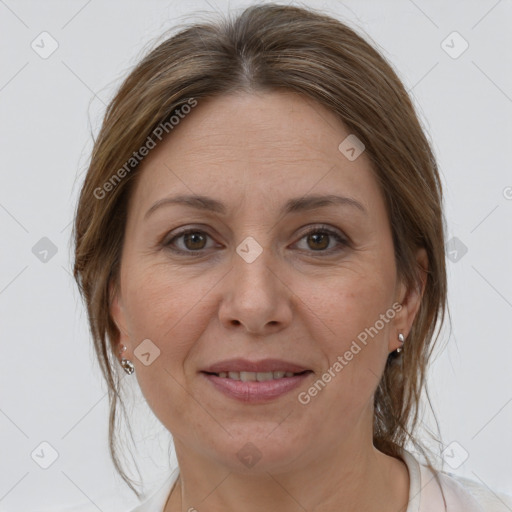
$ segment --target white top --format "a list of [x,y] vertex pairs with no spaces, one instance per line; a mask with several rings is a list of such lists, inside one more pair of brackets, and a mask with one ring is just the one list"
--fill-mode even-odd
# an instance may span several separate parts
[[[442,495],[438,484],[433,474],[428,467],[420,464],[411,453],[404,451],[402,457],[408,468],[410,481],[409,494],[409,504],[406,512],[440,512],[446,510],[450,512],[512,512],[512,496],[490,490],[484,485],[468,479],[442,472],[437,473],[442,484],[447,506],[445,510]],[[166,480],[164,484],[144,501],[129,512],[162,512],[179,473],[179,468],[176,468]]]

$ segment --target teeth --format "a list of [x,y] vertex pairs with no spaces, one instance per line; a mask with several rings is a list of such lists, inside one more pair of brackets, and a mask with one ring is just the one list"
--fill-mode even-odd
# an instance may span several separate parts
[[235,380],[239,380],[244,382],[255,381],[261,382],[264,381],[280,379],[284,377],[290,377],[295,376],[293,372],[278,371],[270,372],[251,372],[243,371],[241,372],[221,372],[217,375],[222,378],[229,378]]

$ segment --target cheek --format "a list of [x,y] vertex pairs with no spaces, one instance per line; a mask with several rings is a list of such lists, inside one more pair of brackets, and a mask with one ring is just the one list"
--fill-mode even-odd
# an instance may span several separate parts
[[329,279],[329,286],[310,288],[307,295],[307,306],[323,325],[322,348],[327,357],[328,365],[325,371],[336,376],[331,380],[337,384],[327,386],[337,403],[345,403],[349,408],[357,402],[363,404],[371,397],[382,374],[388,353],[388,341],[395,312],[392,308],[393,290],[392,272],[385,273],[383,266],[374,265],[358,271],[342,272],[334,279]]
[[[157,347],[158,358],[148,367],[136,360],[136,372],[144,379],[156,381],[162,379],[169,380],[168,371],[176,381],[182,383],[183,363],[192,348],[194,340],[198,339],[205,328],[200,319],[205,317],[203,300],[212,286],[208,278],[195,280],[185,279],[173,269],[158,264],[144,268],[141,264],[137,270],[128,274],[123,294],[126,309],[129,321],[129,329],[133,352],[142,341],[148,339]],[[163,372],[159,379],[155,379],[154,372],[157,370]]]
[[[162,423],[175,432],[179,433],[185,419],[190,417],[190,396],[186,390],[186,379],[184,373],[184,363],[189,356],[195,340],[199,338],[204,327],[200,322],[202,305],[201,300],[211,287],[198,280],[191,283],[189,278],[183,279],[178,272],[162,265],[153,265],[145,267],[140,264],[127,271],[123,296],[129,319],[130,335],[136,368],[135,375],[141,390],[149,406]],[[158,355],[148,366],[137,358],[137,347],[145,339],[150,339]]]
[[355,338],[378,321],[381,314],[385,314],[392,306],[394,288],[393,284],[392,273],[384,272],[383,268],[373,266],[356,269],[344,269],[329,277],[328,282],[318,282],[318,286],[310,287],[304,291],[305,302],[318,317],[326,327],[325,331],[343,345]]
[[123,295],[129,314],[134,335],[142,335],[148,337],[152,334],[158,342],[165,344],[173,338],[183,323],[189,321],[189,315],[196,315],[196,309],[211,287],[210,279],[192,279],[183,272],[167,264],[156,264],[144,266],[142,261],[139,265],[127,265],[125,284],[123,291]]

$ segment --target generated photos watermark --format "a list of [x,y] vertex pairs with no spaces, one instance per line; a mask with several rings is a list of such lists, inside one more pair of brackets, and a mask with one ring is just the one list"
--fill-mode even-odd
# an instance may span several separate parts
[[195,98],[189,98],[187,102],[174,111],[167,121],[160,123],[147,138],[144,144],[140,147],[138,151],[134,151],[131,157],[126,161],[124,165],[115,172],[102,186],[95,189],[93,193],[96,198],[101,200],[106,197],[107,193],[112,191],[122,179],[134,169],[149,153],[153,149],[157,146],[158,142],[162,141],[165,134],[169,134],[191,111],[198,103]]
[[303,405],[310,403],[313,397],[317,396],[320,391],[324,389],[329,382],[346,367],[368,342],[368,337],[374,338],[396,315],[403,307],[400,303],[396,302],[384,313],[380,315],[379,319],[375,322],[373,326],[366,328],[357,335],[357,340],[353,340],[350,347],[343,355],[339,355],[334,363],[305,391],[300,392],[297,397],[299,402]]

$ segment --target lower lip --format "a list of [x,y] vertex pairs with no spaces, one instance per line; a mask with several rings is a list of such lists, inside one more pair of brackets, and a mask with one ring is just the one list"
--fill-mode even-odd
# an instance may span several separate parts
[[201,372],[203,376],[207,379],[220,391],[229,397],[234,398],[245,403],[260,403],[269,401],[277,398],[291,391],[301,385],[313,372],[309,372],[291,377],[286,377],[279,379],[264,381],[263,382],[253,381],[245,382],[228,378],[220,377],[216,375]]

